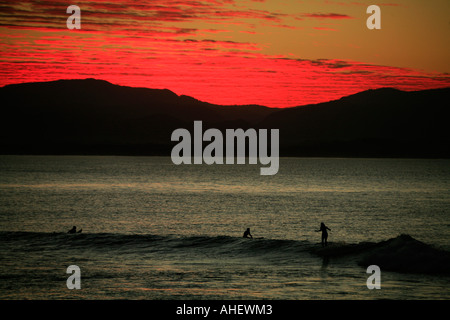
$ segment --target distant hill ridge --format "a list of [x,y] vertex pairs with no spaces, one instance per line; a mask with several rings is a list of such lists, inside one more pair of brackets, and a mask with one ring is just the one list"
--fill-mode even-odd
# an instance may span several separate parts
[[448,107],[450,88],[406,92],[390,88],[368,90],[330,102],[280,109],[270,108],[258,105],[236,106],[222,106],[200,101],[188,96],[179,96],[170,90],[139,88],[115,85],[103,80],[86,79],[82,80],[66,80],[8,85],[0,88],[1,110],[0,146],[3,154],[114,154],[169,155],[173,144],[170,140],[171,132],[178,128],[192,129],[193,120],[202,120],[205,128],[212,127],[220,129],[233,128],[276,128],[280,130],[280,155],[285,156],[344,156],[367,157],[449,157],[450,136],[447,123],[449,114]]

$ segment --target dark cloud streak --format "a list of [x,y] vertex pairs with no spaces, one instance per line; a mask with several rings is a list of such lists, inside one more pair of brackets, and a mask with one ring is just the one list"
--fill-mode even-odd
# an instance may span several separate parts
[[317,19],[352,19],[354,18],[345,14],[333,13],[309,13],[307,14],[303,14],[302,17],[312,18]]

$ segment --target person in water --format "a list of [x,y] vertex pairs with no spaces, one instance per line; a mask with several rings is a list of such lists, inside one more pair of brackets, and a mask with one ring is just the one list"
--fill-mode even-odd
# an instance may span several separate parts
[[316,230],[316,232],[318,232],[322,231],[322,246],[327,246],[327,242],[328,234],[327,229],[331,231],[331,229],[329,228],[322,222],[319,230]]
[[82,230],[81,228],[78,232],[76,229],[76,225],[75,227],[74,225],[72,229],[67,232],[70,233],[81,233],[82,231]]
[[251,234],[250,233],[250,228],[246,228],[248,229],[244,232],[243,237],[246,238],[253,238]]

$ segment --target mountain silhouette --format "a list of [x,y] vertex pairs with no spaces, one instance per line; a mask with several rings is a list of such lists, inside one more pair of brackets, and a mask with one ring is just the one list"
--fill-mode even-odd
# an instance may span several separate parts
[[283,137],[280,142],[284,155],[344,156],[380,157],[450,157],[450,136],[447,124],[450,112],[447,103],[450,96],[450,88],[406,92],[390,88],[382,88],[362,92],[330,102],[284,109],[272,114],[260,123],[259,127],[270,128],[282,128]]
[[280,130],[280,154],[286,156],[297,156],[446,157],[450,156],[449,146],[450,136],[447,128],[448,110],[446,106],[450,92],[450,88],[408,92],[387,88],[366,91],[330,102],[282,109],[270,108],[258,105],[234,106],[222,106],[200,101],[188,96],[178,95],[167,89],[138,88],[115,85],[103,80],[85,79],[81,80],[66,80],[8,85],[0,88],[1,113],[0,146],[2,154],[114,154],[169,155],[174,143],[170,139],[172,131],[180,127],[192,131],[193,120],[202,120],[204,128],[232,129],[237,128],[275,128]]

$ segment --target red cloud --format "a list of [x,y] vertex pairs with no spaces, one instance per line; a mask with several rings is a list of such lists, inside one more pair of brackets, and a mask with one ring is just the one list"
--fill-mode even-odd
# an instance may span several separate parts
[[[246,23],[284,27],[289,27],[286,22],[288,15],[262,10],[255,10],[245,6],[218,0],[203,1],[167,0],[109,2],[76,1],[82,10],[82,29],[76,32],[68,31],[65,26],[67,2],[55,0],[44,2],[33,0],[28,2],[2,2],[2,13],[0,44],[2,51],[0,58],[0,85],[14,83],[88,77],[102,79],[121,85],[171,89],[178,94],[186,94],[205,101],[221,104],[259,104],[280,107],[327,101],[367,89],[388,86],[409,90],[450,86],[450,76],[440,74],[428,74],[405,69],[380,66],[337,60],[302,60],[290,59],[282,55],[264,55],[260,53],[258,44],[234,41],[222,34],[216,40],[214,32],[225,32],[227,24],[239,24]],[[348,15],[336,13],[309,13],[297,17],[316,19],[353,19]],[[217,23],[220,27],[217,31],[199,22]]]

